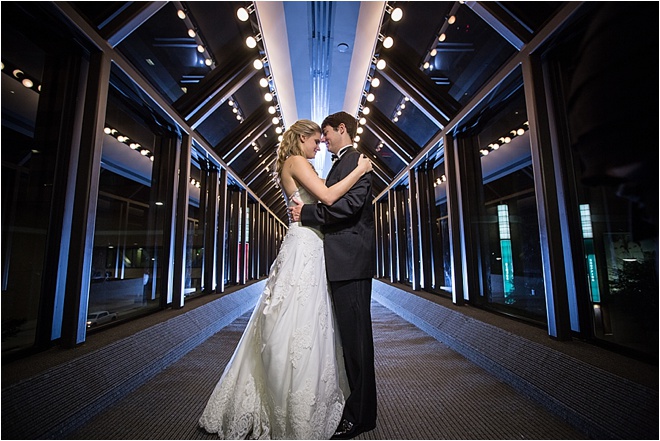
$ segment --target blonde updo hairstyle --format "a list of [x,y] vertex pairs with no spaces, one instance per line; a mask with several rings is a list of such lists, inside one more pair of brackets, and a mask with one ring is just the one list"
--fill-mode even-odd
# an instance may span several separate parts
[[283,133],[281,142],[278,148],[277,154],[275,178],[279,182],[279,177],[283,168],[284,162],[291,156],[297,155],[302,156],[307,159],[304,151],[301,145],[302,142],[300,138],[301,135],[308,137],[317,133],[321,133],[321,129],[319,125],[311,120],[302,119],[297,121]]

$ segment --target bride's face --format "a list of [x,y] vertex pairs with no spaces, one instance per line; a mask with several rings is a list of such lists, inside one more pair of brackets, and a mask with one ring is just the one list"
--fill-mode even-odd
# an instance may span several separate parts
[[318,132],[308,137],[303,135],[301,136],[302,146],[303,151],[307,159],[311,159],[315,158],[316,154],[320,149],[321,134],[322,133]]

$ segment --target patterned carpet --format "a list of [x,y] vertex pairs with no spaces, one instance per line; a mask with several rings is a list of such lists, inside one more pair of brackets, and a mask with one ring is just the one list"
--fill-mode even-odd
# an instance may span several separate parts
[[[372,308],[376,357],[376,370],[379,404],[377,429],[361,435],[357,439],[589,439],[586,435],[575,429],[536,403],[378,303],[372,301]],[[207,434],[197,427],[197,421],[212,390],[231,356],[249,317],[244,315],[208,339],[146,383],[69,435],[66,439],[217,439],[214,435]]]

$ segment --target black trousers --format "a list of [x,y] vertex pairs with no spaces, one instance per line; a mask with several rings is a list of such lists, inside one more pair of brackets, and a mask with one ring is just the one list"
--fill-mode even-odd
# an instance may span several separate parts
[[371,303],[372,278],[346,281],[330,282],[330,285],[339,333],[342,343],[348,380],[351,392],[346,402],[343,417],[365,431],[370,430],[376,427],[377,405],[374,360],[374,350],[370,307]]

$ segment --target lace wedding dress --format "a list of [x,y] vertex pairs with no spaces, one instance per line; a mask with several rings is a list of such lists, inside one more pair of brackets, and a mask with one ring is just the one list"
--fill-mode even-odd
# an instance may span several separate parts
[[[341,419],[345,398],[349,392],[339,338],[335,331],[335,320],[327,283],[322,233],[315,229],[291,222],[275,261],[272,265],[265,287],[234,353],[212,394],[199,421],[200,426],[210,433],[216,433],[224,439],[330,439]],[[291,206],[293,196],[299,196],[306,204],[317,202],[302,188],[288,199],[287,203]]]

